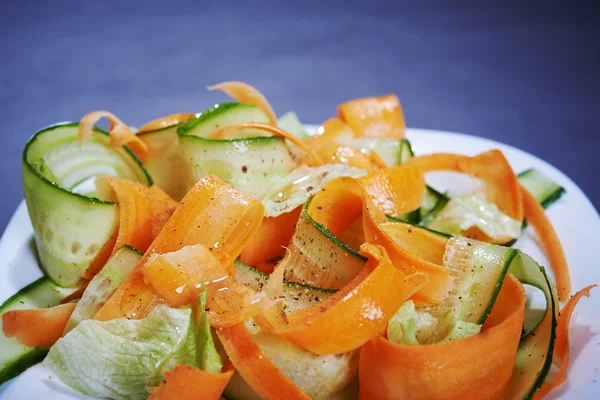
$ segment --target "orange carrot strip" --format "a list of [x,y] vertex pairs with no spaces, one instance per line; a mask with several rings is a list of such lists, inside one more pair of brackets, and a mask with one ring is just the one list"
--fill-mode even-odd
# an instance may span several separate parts
[[463,339],[441,344],[410,346],[392,344],[382,337],[377,336],[363,346],[361,350],[359,365],[359,399],[369,400],[392,399],[495,399],[502,398],[504,390],[511,378],[522,327],[526,297],[523,287],[512,275],[508,274],[492,312],[494,324],[486,324],[482,333]]
[[195,400],[199,399],[206,400],[219,400],[234,371],[233,369],[219,373],[212,373],[187,365],[178,365],[171,371],[164,372],[164,380],[150,396],[148,400]]
[[441,236],[406,223],[396,222],[379,223],[381,230],[391,237],[399,246],[408,252],[427,261],[435,264],[442,265],[447,239]]
[[104,175],[97,177],[95,183],[102,198],[119,203],[119,226],[116,236],[111,237],[94,259],[86,271],[84,277],[90,279],[99,272],[109,258],[124,245],[131,245],[140,251],[145,252],[172,212],[177,203],[155,185],[150,188],[140,183],[126,180],[113,176]]
[[2,327],[4,335],[9,338],[14,337],[22,344],[31,347],[36,347],[49,348],[61,337],[67,322],[75,307],[75,303],[68,303],[45,309],[24,309],[7,311],[2,316]]
[[184,121],[194,118],[197,114],[189,113],[176,113],[153,120],[146,123],[138,129],[137,134],[166,128],[172,126],[177,125]]
[[[365,198],[363,213],[363,224],[365,237],[368,242],[383,246],[386,250],[393,264],[407,275],[416,272],[420,272],[426,274],[429,282],[412,296],[412,300],[419,304],[435,304],[445,299],[452,288],[454,282],[447,269],[438,263],[435,263],[423,258],[409,251],[404,248],[402,242],[397,242],[393,235],[388,234],[381,224],[385,224],[385,216],[381,216],[381,213],[368,198]],[[429,246],[426,242],[422,246]]]
[[357,179],[359,184],[366,194],[370,197],[377,208],[389,215],[398,215],[418,209],[426,192],[424,176],[418,169],[405,166],[396,166],[377,171]]
[[[316,194],[309,206],[309,214],[333,232],[337,236],[362,212],[364,236],[368,242],[383,246],[394,265],[407,275],[417,272],[424,272],[429,278],[428,283],[413,296],[413,300],[421,304],[429,304],[442,301],[451,290],[453,282],[448,270],[439,264],[432,262],[406,250],[382,229],[381,224],[387,223],[387,218],[379,206],[391,214],[401,214],[415,209],[420,205],[425,189],[423,178],[419,171],[409,167],[399,166],[377,171],[356,180],[346,177],[339,178],[330,182]],[[422,246],[438,246],[437,241],[423,243]],[[373,198],[377,199],[378,205],[374,204]]]
[[152,239],[156,238],[171,216],[174,212],[179,203],[170,196],[157,185],[155,184],[150,187],[148,191],[148,197],[152,206]]
[[583,296],[589,297],[591,289],[597,286],[595,283],[584,288],[571,297],[562,309],[560,315],[556,331],[556,340],[554,346],[554,361],[559,360],[559,369],[552,382],[546,382],[533,396],[533,400],[540,400],[555,388],[560,386],[567,379],[567,371],[570,359],[569,336],[569,328],[571,317],[576,305]]
[[339,178],[331,181],[318,191],[310,202],[308,208],[308,213],[314,221],[323,225],[335,236],[339,237],[342,233],[354,220],[362,215],[363,200],[360,193],[360,188],[352,178]]
[[377,97],[371,97],[356,99],[343,103],[338,106],[338,114],[341,119],[348,124],[358,137],[383,138],[403,138],[405,134],[406,125],[402,109],[397,95],[390,94],[385,96]]
[[288,324],[275,317],[275,311],[258,315],[253,319],[260,327],[316,354],[337,354],[347,352],[358,348],[383,329],[402,303],[427,282],[427,276],[420,273],[406,276],[392,264],[383,248],[366,243],[361,246],[362,253],[369,258],[365,268],[349,283],[329,298],[314,306],[287,314]]
[[140,268],[154,252],[160,254],[174,252],[184,247],[199,244],[211,249],[212,253],[223,266],[229,268],[241,252],[247,241],[258,228],[262,220],[264,209],[263,205],[212,174],[200,179],[184,198],[153,242],[136,268],[97,314],[96,319],[106,320],[134,314],[138,318],[142,317],[155,305],[165,301],[162,297],[157,295],[151,284],[145,283]]
[[[387,167],[387,165],[376,152],[370,151],[367,153],[362,153],[360,149],[356,149],[351,147],[334,143],[328,143],[326,144],[318,144],[315,148],[315,153],[328,164],[345,164],[354,167],[364,169],[368,171],[373,171],[378,169]],[[299,157],[299,163],[308,163],[305,158]]]
[[285,252],[284,246],[288,246],[293,235],[302,207],[301,206],[290,212],[282,214],[276,217],[265,217],[256,233],[247,242],[239,258],[243,262],[254,267],[269,260],[283,256]]
[[312,159],[312,165],[317,166],[323,165],[323,162],[318,154],[315,153],[306,143],[295,136],[275,126],[266,124],[249,122],[247,123],[232,125],[224,127],[210,134],[208,138],[211,139],[225,139],[230,132],[241,129],[257,129],[272,133],[273,135],[281,137],[295,144],[309,155]]
[[278,399],[295,400],[293,399],[307,400],[310,398],[305,394],[271,362],[258,346],[243,323],[229,327],[217,329],[217,334],[228,356],[238,372],[259,396],[265,400]]
[[175,252],[163,254],[152,254],[141,267],[141,271],[146,282],[150,283],[158,293],[167,301],[170,306],[175,307],[191,304],[199,293],[206,289],[207,295],[208,316],[211,326],[216,327],[231,326],[242,322],[272,306],[275,302],[266,302],[247,304],[245,299],[251,297],[256,293],[237,281],[221,264],[209,249],[201,245],[194,245],[185,247]]
[[482,180],[488,199],[497,205],[502,212],[514,219],[519,221],[523,221],[523,202],[518,180],[511,167],[501,151],[497,150],[492,150],[473,157],[446,153],[439,153],[417,157],[409,160],[404,164],[419,168],[425,173],[436,171],[450,171],[468,174]]
[[118,233],[111,251],[101,251],[95,258],[85,274],[86,279],[90,279],[97,274],[111,256],[124,245],[128,244],[143,252],[147,249],[152,240],[152,206],[147,195],[148,187],[140,183],[126,180],[114,176],[102,175],[95,179],[96,186],[102,198],[111,201],[117,202],[119,207],[119,224]]
[[[402,165],[381,170],[367,175],[357,180],[363,191],[363,225],[365,237],[368,242],[384,246],[393,264],[407,275],[417,272],[425,273],[429,279],[427,285],[417,292],[412,298],[416,302],[422,304],[439,302],[446,297],[452,286],[453,282],[448,270],[439,264],[430,261],[408,251],[390,235],[382,229],[382,224],[388,223],[385,214],[397,215],[412,211],[420,206],[426,189],[423,175],[412,167]],[[423,246],[436,246],[437,242],[428,240]],[[423,238],[434,240],[428,236]]]
[[343,121],[339,118],[335,117],[327,120],[319,127],[315,136],[306,140],[308,142],[317,140],[321,141],[328,140],[334,142],[338,142],[344,139],[350,139],[356,136],[355,135],[351,128]]
[[144,162],[145,162],[148,149],[146,143],[136,136],[130,127],[113,114],[107,111],[94,111],[85,115],[80,121],[78,132],[77,139],[80,144],[91,136],[94,125],[103,117],[109,119],[110,146],[115,147],[120,147],[127,144],[135,154]]
[[273,109],[263,94],[254,87],[243,82],[235,81],[228,81],[206,87],[210,91],[217,90],[221,90],[234,99],[241,103],[251,104],[260,108],[267,116],[272,124],[276,126],[277,119]]
[[525,187],[521,186],[521,189],[526,220],[534,229],[546,253],[556,280],[557,291],[561,302],[565,302],[568,298],[571,292],[571,284],[568,264],[559,238],[547,217],[544,209],[536,199]]

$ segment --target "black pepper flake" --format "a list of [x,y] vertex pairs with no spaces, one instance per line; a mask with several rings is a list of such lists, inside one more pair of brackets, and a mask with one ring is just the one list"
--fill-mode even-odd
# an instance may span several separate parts
[[249,168],[245,165],[243,166],[242,167],[242,171],[243,173],[247,173],[248,169]]

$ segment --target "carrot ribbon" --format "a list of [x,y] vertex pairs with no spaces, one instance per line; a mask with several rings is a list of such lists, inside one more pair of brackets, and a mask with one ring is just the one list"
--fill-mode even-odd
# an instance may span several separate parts
[[586,287],[573,295],[561,311],[556,331],[556,338],[554,346],[554,363],[558,365],[559,369],[552,382],[545,383],[533,396],[533,400],[540,400],[555,388],[561,385],[567,378],[567,371],[570,359],[569,336],[569,327],[572,315],[576,305],[583,296],[589,297],[591,289],[598,286],[594,284]]
[[548,257],[550,264],[555,276],[558,295],[561,301],[564,302],[568,299],[571,291],[571,284],[568,265],[561,243],[552,225],[548,219],[542,206],[537,200],[525,187],[521,186],[525,216],[528,222],[534,229]]
[[140,183],[126,180],[114,176],[102,175],[95,179],[96,186],[102,198],[117,203],[119,207],[119,227],[117,231],[102,248],[85,272],[84,277],[90,279],[99,272],[110,257],[126,244],[134,247],[141,252],[145,252],[153,240],[158,234],[174,210],[177,203],[157,186],[148,187]]
[[376,97],[371,97],[355,99],[338,105],[338,114],[340,119],[347,123],[354,132],[356,136],[370,138],[404,138],[406,125],[403,113],[398,97],[391,94],[386,96]]
[[366,343],[361,350],[359,365],[359,399],[371,400],[408,399],[492,399],[501,398],[505,388],[511,378],[523,322],[526,296],[523,286],[510,273],[506,278],[492,313],[486,322],[481,333],[464,339],[441,344],[407,346],[394,344],[379,335]]
[[497,150],[492,150],[472,157],[446,153],[439,153],[418,157],[408,160],[405,164],[421,169],[425,173],[437,171],[447,171],[463,173],[482,179],[487,198],[498,206],[503,213],[518,221],[522,221],[524,216],[522,196],[518,180],[511,167],[501,151]]
[[254,87],[243,82],[235,81],[228,81],[206,87],[210,91],[217,90],[221,90],[236,100],[241,103],[250,104],[257,106],[266,114],[271,124],[276,125],[277,119],[273,109],[263,94]]
[[173,370],[164,372],[164,380],[149,397],[149,400],[195,400],[199,399],[208,400],[219,400],[233,373],[234,372],[232,368],[220,373],[212,373],[187,365],[177,365]]
[[148,147],[132,130],[129,126],[122,121],[115,115],[107,111],[94,111],[87,114],[80,120],[77,138],[80,145],[91,136],[95,124],[102,118],[107,118],[109,122],[110,145],[113,147],[119,147],[128,145],[135,154],[145,163]]
[[154,253],[162,254],[175,252],[187,246],[202,245],[211,251],[212,255],[229,271],[234,260],[238,257],[249,238],[259,227],[265,210],[262,204],[213,175],[209,175],[200,179],[179,204],[161,231],[148,249],[136,268],[105,305],[96,315],[96,319],[106,320],[125,316],[141,318],[154,306],[166,302],[144,278],[142,267]]
[[23,309],[7,311],[2,316],[2,327],[4,335],[9,338],[14,337],[22,344],[31,347],[50,348],[62,335],[70,316],[75,308],[75,303],[66,303],[54,307],[42,309]]
[[237,371],[259,396],[266,400],[286,399],[287,400],[306,400],[311,399],[304,393],[271,362],[258,346],[252,337],[245,325],[243,323],[229,327],[216,329],[217,334],[226,352]]

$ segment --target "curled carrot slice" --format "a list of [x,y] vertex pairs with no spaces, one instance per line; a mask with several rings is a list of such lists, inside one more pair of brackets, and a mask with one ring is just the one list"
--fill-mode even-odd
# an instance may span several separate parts
[[521,186],[524,207],[525,217],[530,225],[534,228],[539,239],[548,257],[550,264],[555,276],[558,295],[561,301],[564,302],[568,299],[571,291],[571,284],[568,265],[561,243],[552,225],[545,214],[545,210],[533,195],[525,188]]
[[164,303],[165,299],[158,295],[150,284],[146,283],[140,269],[153,253],[161,254],[174,252],[184,247],[200,244],[212,250],[212,253],[223,266],[229,268],[241,252],[247,241],[258,228],[263,218],[264,208],[261,203],[236,189],[212,174],[200,179],[183,199],[156,238],[152,243],[136,268],[94,318],[103,320],[117,318],[126,315],[138,318],[142,317],[156,304]]
[[542,398],[555,388],[560,386],[567,379],[567,371],[570,359],[569,338],[569,326],[572,315],[576,305],[583,296],[589,297],[591,289],[598,285],[594,284],[584,288],[571,297],[562,309],[560,315],[556,331],[556,340],[554,346],[554,362],[560,367],[552,382],[547,382],[534,394],[533,399],[538,400]]
[[376,171],[365,176],[357,179],[357,181],[368,197],[371,198],[375,206],[386,214],[391,215],[398,215],[412,211],[419,208],[426,191],[424,176],[418,169],[405,166],[396,166]]
[[22,344],[31,347],[36,347],[49,348],[61,337],[67,322],[75,307],[75,303],[66,303],[54,307],[43,309],[24,309],[7,311],[2,316],[2,327],[4,335],[9,338],[14,337]]
[[[363,153],[360,149],[356,149],[351,147],[334,143],[329,143],[325,144],[319,144],[315,149],[315,153],[325,162],[329,164],[345,164],[357,168],[364,169],[368,171],[373,171],[378,169],[387,167],[387,165],[383,159],[374,151],[370,151]],[[302,157],[298,157],[299,163],[304,163],[309,164],[309,161]]]
[[356,136],[374,138],[404,138],[406,125],[402,109],[398,97],[395,95],[391,94],[386,96],[361,98],[342,103],[338,107],[338,114],[341,120],[347,123],[355,133]]
[[361,246],[361,251],[369,259],[364,269],[349,283],[329,298],[314,306],[287,314],[287,318],[273,318],[274,312],[261,314],[255,317],[255,322],[262,328],[316,354],[337,354],[354,350],[381,331],[403,302],[427,282],[427,275],[417,273],[409,276],[405,275],[391,263],[384,249],[367,243]]
[[275,301],[246,302],[246,298],[252,298],[255,294],[252,290],[237,281],[221,264],[209,249],[201,245],[194,245],[185,247],[175,252],[163,254],[152,254],[141,267],[141,271],[146,282],[152,285],[159,295],[165,299],[171,307],[176,307],[191,304],[199,293],[206,290],[207,296],[208,315],[211,326],[216,327],[231,326],[242,322],[274,305]]
[[164,380],[150,396],[148,400],[195,400],[199,399],[208,400],[219,400],[234,371],[232,368],[220,373],[212,373],[187,365],[178,365],[171,371],[164,372]]
[[[445,298],[451,289],[453,284],[452,279],[447,269],[437,263],[432,262],[408,251],[391,235],[382,228],[382,224],[388,223],[385,214],[397,215],[412,211],[420,206],[426,189],[423,175],[417,170],[410,166],[402,165],[381,170],[367,175],[357,180],[363,191],[363,225],[365,237],[368,242],[384,246],[393,264],[407,275],[417,272],[422,272],[428,276],[428,283],[413,296],[414,301],[423,304],[439,302]],[[422,246],[436,246],[436,242],[428,243]]]
[[176,113],[153,120],[146,123],[139,128],[137,132],[138,134],[166,128],[172,126],[177,125],[196,116],[196,114],[190,113]]
[[446,153],[439,153],[417,157],[409,160],[404,164],[422,169],[423,173],[438,171],[449,171],[463,173],[482,179],[487,198],[498,206],[501,211],[515,220],[522,221],[524,216],[522,195],[517,177],[501,151],[497,150],[492,150],[473,157]]
[[361,350],[359,365],[359,399],[369,400],[390,399],[491,399],[502,398],[504,390],[511,378],[522,327],[526,297],[524,288],[512,275],[508,274],[500,293],[489,320],[480,334],[463,339],[441,344],[410,346],[397,345],[389,342],[383,337],[377,336],[363,346]]
[[87,114],[80,120],[77,138],[78,142],[81,144],[91,136],[95,124],[102,118],[107,118],[109,121],[110,145],[113,147],[120,147],[127,144],[135,154],[145,163],[146,159],[148,148],[145,142],[135,135],[129,126],[122,121],[114,114],[107,111],[94,111]]
[[331,142],[340,142],[341,140],[348,139],[355,137],[354,133],[350,127],[343,121],[339,118],[335,117],[327,120],[318,128],[316,133],[314,137],[306,140],[311,144],[318,139],[319,143],[324,143],[325,139]]
[[125,244],[130,245],[143,252],[147,249],[153,239],[152,233],[153,213],[153,207],[159,207],[163,204],[152,205],[148,194],[148,187],[140,183],[126,180],[113,176],[103,175],[96,178],[95,183],[101,198],[118,203],[119,209],[119,227],[116,236],[112,237],[95,258],[85,272],[85,278],[90,279],[97,274],[111,256]]
[[447,239],[441,236],[420,228],[414,226],[410,224],[399,222],[380,223],[381,230],[391,237],[399,246],[408,252],[427,261],[438,265],[442,265],[445,252]]
[[216,329],[217,334],[226,352],[236,369],[252,389],[262,398],[266,400],[276,399],[307,400],[310,398],[304,393],[271,362],[258,346],[243,323],[229,327]]
[[263,94],[254,87],[246,83],[237,81],[228,81],[206,87],[210,91],[217,90],[221,90],[239,102],[254,105],[260,108],[267,116],[272,124],[276,126],[277,119],[273,109]]
[[[322,223],[338,237],[352,221],[362,213],[364,235],[367,242],[383,246],[394,265],[407,275],[417,272],[426,273],[429,282],[411,298],[421,304],[431,304],[444,300],[453,286],[453,282],[448,270],[438,263],[432,262],[408,251],[381,227],[388,221],[382,209],[391,214],[401,214],[417,208],[420,204],[425,191],[425,186],[422,174],[414,168],[403,166],[398,166],[377,171],[356,180],[346,177],[339,178],[330,182],[316,194],[310,204],[309,213],[316,221]],[[433,241],[424,243],[422,246],[439,246],[436,238],[424,237]]]
[[323,165],[323,162],[318,154],[317,154],[304,142],[295,136],[275,126],[261,123],[257,123],[249,122],[251,123],[246,123],[228,126],[220,129],[210,134],[208,138],[211,139],[224,139],[230,132],[241,129],[257,129],[265,131],[290,141],[307,153],[312,159],[312,166],[319,166]]
[[265,217],[256,233],[249,239],[239,257],[241,261],[251,266],[255,267],[262,263],[284,255],[285,251],[284,246],[288,246],[293,235],[302,207],[301,206],[290,212],[282,214],[276,217]]

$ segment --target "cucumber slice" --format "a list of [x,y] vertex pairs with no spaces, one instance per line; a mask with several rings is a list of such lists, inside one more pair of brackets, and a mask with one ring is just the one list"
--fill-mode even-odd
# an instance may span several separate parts
[[[454,285],[448,297],[442,302],[431,306],[415,308],[405,304],[400,309],[388,325],[388,337],[414,344],[425,344],[438,343],[444,340],[456,337],[458,333],[453,333],[460,323],[464,324],[482,325],[490,313],[502,286],[506,274],[517,253],[514,249],[498,246],[461,237],[452,237],[447,241],[443,264],[450,272],[454,279]],[[414,331],[414,338],[405,338],[404,335]]]
[[383,139],[363,138],[350,138],[342,141],[342,144],[350,147],[375,151],[386,163],[389,166],[393,166],[398,165],[413,157],[414,155],[409,141],[405,139],[391,139],[387,138]]
[[[207,138],[214,131],[227,126],[249,122],[266,123],[270,123],[269,119],[261,109],[254,105],[232,102],[228,102],[216,105],[203,112],[197,117],[189,120],[182,123],[177,130],[179,135],[194,136],[203,138]],[[247,129],[239,133],[245,136],[241,137],[265,136],[265,132]]]
[[[558,184],[535,169],[529,169],[519,174],[518,177],[520,183],[531,192],[540,203],[546,209],[559,199],[567,191]],[[451,199],[429,187],[423,203],[430,202],[431,207],[429,211],[424,210],[420,224],[436,231],[445,231],[449,233],[456,233],[455,230],[448,230],[443,227],[445,223],[440,224],[434,220],[442,212],[446,213],[446,207],[450,201],[452,205],[456,205],[455,199]],[[500,220],[504,220],[503,224],[512,225],[507,229],[512,232],[509,235],[516,238],[505,243],[504,246],[511,247],[518,240],[516,229],[516,225],[500,215]],[[419,223],[414,216],[414,212],[400,217],[403,222],[407,222],[413,224]],[[494,221],[494,218],[485,218],[480,221],[488,226],[501,221]],[[521,232],[528,224],[524,220],[520,228]],[[456,214],[459,215],[465,215],[464,211]],[[457,221],[456,218],[454,222],[461,223],[466,221]],[[488,236],[493,238],[487,231]],[[425,209],[422,205],[421,210]]]
[[472,193],[456,197],[450,200],[442,210],[438,212],[435,218],[428,220],[426,227],[442,232],[454,235],[460,235],[464,233],[469,236],[466,232],[475,227],[478,232],[482,233],[496,243],[505,243],[520,236],[522,229],[522,222],[513,219],[501,212],[495,204],[487,202],[483,194],[477,193]]
[[[312,306],[326,299],[336,292],[334,290],[324,289],[309,286],[289,281],[284,281],[283,288],[283,296],[282,301],[286,312],[291,312]],[[268,280],[268,276],[236,259],[234,263],[234,273],[236,280],[248,287],[259,292]]]
[[[304,350],[272,334],[263,331],[250,320],[246,324],[254,339],[263,352],[277,367],[284,374],[313,399],[329,399],[349,385],[357,377],[358,357],[358,351],[335,355],[319,356]],[[291,282],[284,282],[284,296],[282,300],[288,311],[293,311],[312,306],[332,295],[335,291],[306,286]],[[268,276],[236,260],[234,264],[234,273],[237,280],[258,291],[266,283]],[[223,394],[223,398],[241,400],[260,399],[256,393],[248,386],[239,374],[234,374]]]
[[291,267],[286,270],[285,276],[287,280],[321,288],[338,289],[342,287],[358,274],[365,264],[366,258],[341,241],[324,226],[312,219],[308,212],[308,207],[310,199],[304,205],[289,247],[291,254],[289,263]]
[[531,192],[544,208],[547,208],[559,199],[562,195],[566,193],[566,190],[557,183],[536,169],[529,169],[518,174],[518,179],[521,184]]
[[504,397],[510,399],[529,399],[543,384],[552,365],[552,359],[555,337],[555,332],[558,321],[559,303],[556,291],[544,269],[530,257],[518,250],[509,270],[512,274],[524,284],[534,286],[543,292],[546,299],[546,312],[537,323],[531,324],[528,320],[527,309],[525,314],[526,325],[518,348],[515,368]]
[[64,335],[75,327],[84,320],[93,318],[97,311],[104,305],[141,259],[143,254],[136,249],[126,244],[113,255],[108,261],[99,273],[90,281],[81,298],[78,302],[65,327]]
[[192,186],[198,179],[209,174],[214,174],[241,190],[257,198],[262,198],[273,184],[289,174],[295,168],[295,163],[284,140],[279,137],[260,137],[225,140],[209,140],[201,137],[179,134],[179,145],[180,155],[187,167],[188,173],[188,187]]
[[[55,306],[59,304],[61,300],[76,291],[76,289],[68,289],[58,286],[47,277],[43,277],[27,286],[5,301],[0,307],[0,318],[6,311],[21,309],[46,308]],[[14,338],[8,338],[0,333],[0,377],[0,384],[18,375],[25,370],[41,361],[47,353],[49,349],[39,348],[32,348],[21,344]],[[0,319],[0,332],[2,327],[2,320]]]
[[28,142],[23,152],[22,170],[24,193],[29,214],[35,234],[35,238],[41,263],[50,278],[62,286],[74,286],[100,248],[106,243],[118,226],[118,208],[115,203],[101,201],[97,198],[89,197],[74,192],[73,188],[100,174],[108,174],[152,185],[152,180],[141,162],[127,147],[117,148],[109,147],[109,134],[95,127],[89,140],[79,146],[76,140],[78,123],[62,123],[45,128],[35,134]]
[[148,153],[145,165],[156,184],[173,198],[179,200],[183,198],[187,191],[186,182],[186,166],[181,157],[179,151],[179,144],[177,134],[177,128],[183,124],[180,124],[157,130],[140,133],[138,137],[146,143],[148,147]]
[[307,139],[311,137],[306,131],[304,125],[300,121],[295,113],[290,111],[280,116],[276,124],[282,129],[292,134],[298,138],[302,140]]

